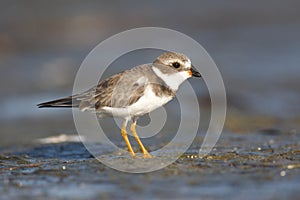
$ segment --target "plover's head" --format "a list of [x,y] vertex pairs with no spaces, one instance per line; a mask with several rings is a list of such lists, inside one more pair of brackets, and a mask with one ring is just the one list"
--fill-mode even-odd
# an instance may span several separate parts
[[180,53],[174,52],[166,52],[161,55],[153,62],[154,66],[153,68],[154,72],[168,84],[172,89],[177,90],[179,85],[185,80],[190,77],[194,76],[197,77],[201,77],[201,74],[193,67],[189,58],[185,55]]
[[172,70],[169,71],[170,73],[175,72],[186,72],[189,77],[193,76],[197,77],[201,77],[201,74],[193,67],[189,58],[185,55],[180,53],[174,52],[166,52],[159,56],[153,63],[160,64],[170,67]]

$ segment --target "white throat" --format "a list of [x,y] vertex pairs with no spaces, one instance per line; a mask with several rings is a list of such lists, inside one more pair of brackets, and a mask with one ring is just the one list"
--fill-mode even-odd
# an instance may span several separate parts
[[183,71],[171,74],[165,74],[161,72],[158,68],[153,66],[152,68],[155,74],[163,80],[173,91],[177,91],[180,84],[188,78],[190,77],[190,76],[187,71]]

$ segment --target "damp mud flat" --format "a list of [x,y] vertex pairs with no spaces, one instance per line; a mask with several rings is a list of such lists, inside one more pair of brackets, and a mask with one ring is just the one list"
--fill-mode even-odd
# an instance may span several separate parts
[[[96,160],[85,148],[81,143],[75,142],[52,144],[39,144],[0,149],[0,199],[42,199],[46,198],[53,199],[108,199],[112,198],[139,199],[143,198],[150,199],[251,199],[298,199],[300,195],[300,135],[294,132],[289,133],[252,133],[246,134],[224,133],[212,152],[203,158],[198,155],[199,145],[193,144],[186,153],[170,165],[160,170],[148,173],[134,174],[121,172],[110,168]],[[130,165],[137,163],[141,166],[146,162],[151,162],[142,158],[138,158],[133,161],[130,157],[116,154],[104,158],[120,165]],[[167,157],[169,153],[157,156],[162,158]],[[153,165],[160,164],[155,161]]]

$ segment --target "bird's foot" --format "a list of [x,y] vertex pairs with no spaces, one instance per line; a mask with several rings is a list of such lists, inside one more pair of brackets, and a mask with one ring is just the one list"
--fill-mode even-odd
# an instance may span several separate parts
[[153,156],[147,152],[148,153],[144,153],[143,155],[143,158],[153,158]]
[[132,158],[136,158],[137,157],[135,153],[134,152],[130,152]]

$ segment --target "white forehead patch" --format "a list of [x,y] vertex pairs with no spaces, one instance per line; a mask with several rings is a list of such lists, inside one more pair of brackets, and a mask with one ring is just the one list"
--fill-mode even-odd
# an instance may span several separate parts
[[[184,61],[180,59],[177,60],[178,62],[182,64],[183,66],[183,68],[187,69],[191,68],[191,62],[187,57],[187,60],[184,60]],[[172,62],[175,62],[176,60],[174,61]]]
[[191,61],[188,59],[185,63],[185,67],[190,68],[191,66]]

